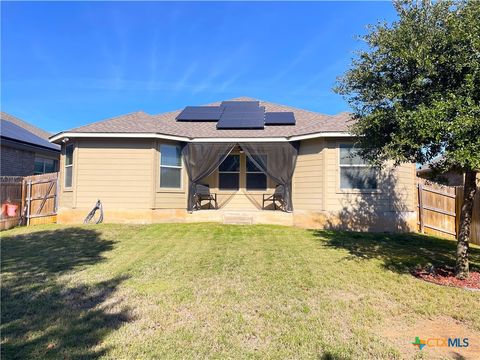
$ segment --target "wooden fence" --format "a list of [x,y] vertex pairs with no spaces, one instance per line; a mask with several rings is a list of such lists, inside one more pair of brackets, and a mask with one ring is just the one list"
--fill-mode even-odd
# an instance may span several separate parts
[[[21,208],[22,204],[22,191],[23,177],[13,176],[0,176],[0,203],[2,207],[0,218],[0,230],[8,229],[15,226],[19,223],[20,213]],[[8,216],[7,211],[6,204],[10,204],[17,207],[17,209],[14,216]]]
[[[447,237],[455,239],[458,235],[460,218],[460,212],[463,201],[463,186],[452,187],[435,184],[434,183],[426,184],[418,183],[418,216],[417,220],[420,232],[434,235]],[[474,202],[473,220],[471,230],[471,242],[480,245],[480,191],[477,192]]]
[[2,218],[1,229],[7,229],[20,224],[29,225],[55,223],[58,206],[58,173],[45,174],[29,176],[23,178],[19,177],[11,178],[13,177],[1,177],[1,204],[8,203],[17,205],[18,209],[15,216],[8,216],[2,211]]

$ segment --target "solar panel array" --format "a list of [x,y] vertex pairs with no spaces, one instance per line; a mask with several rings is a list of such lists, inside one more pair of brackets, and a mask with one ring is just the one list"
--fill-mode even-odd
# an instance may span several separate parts
[[49,142],[48,140],[39,137],[25,129],[7,120],[1,119],[0,122],[0,135],[3,137],[12,139],[18,141],[31,144],[53,149],[58,150],[58,146]]
[[265,125],[295,125],[295,117],[293,112],[265,112],[265,107],[260,106],[259,101],[224,101],[218,106],[187,106],[176,118],[177,121],[217,121],[217,129],[263,129]]

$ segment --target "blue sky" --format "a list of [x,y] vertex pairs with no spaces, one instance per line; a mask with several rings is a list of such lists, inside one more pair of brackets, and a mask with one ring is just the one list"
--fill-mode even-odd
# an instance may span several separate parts
[[332,92],[335,79],[347,69],[355,51],[363,45],[355,37],[365,33],[367,24],[382,20],[391,21],[396,18],[392,4],[387,2],[343,2],[273,3],[233,2],[217,3],[109,2],[45,3],[1,2],[1,109],[50,131],[56,132],[121,114],[141,110],[151,113],[158,113],[240,96],[248,96],[331,114],[349,110],[341,97]]

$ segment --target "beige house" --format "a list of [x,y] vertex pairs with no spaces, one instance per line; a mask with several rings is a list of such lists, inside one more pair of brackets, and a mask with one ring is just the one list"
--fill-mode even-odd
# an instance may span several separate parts
[[[407,164],[394,168],[375,169],[355,155],[352,136],[347,131],[349,116],[345,113],[332,116],[247,98],[240,99],[156,115],[138,112],[98,122],[56,134],[50,141],[61,145],[60,178],[61,185],[58,221],[62,223],[81,223],[99,198],[103,205],[105,222],[139,223],[216,221],[228,223],[272,223],[317,228],[343,228],[380,231],[411,230],[416,228],[415,175],[415,164]],[[208,192],[215,201],[198,202],[202,194]],[[271,197],[275,192],[278,196],[274,206]]]

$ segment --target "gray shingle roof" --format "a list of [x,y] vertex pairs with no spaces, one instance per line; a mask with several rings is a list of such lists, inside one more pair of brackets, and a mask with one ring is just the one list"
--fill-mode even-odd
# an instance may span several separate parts
[[[284,126],[280,125],[270,126],[266,125],[264,129],[236,129],[222,130],[216,128],[216,122],[178,122],[174,119],[182,111],[180,110],[155,115],[151,115],[141,111],[120,116],[76,128],[64,132],[103,133],[154,133],[192,138],[213,138],[236,137],[287,137],[310,134],[320,132],[346,132],[350,117],[349,113],[342,113],[335,115],[327,115],[260,100],[260,106],[265,106],[265,110],[269,112],[282,111],[293,111],[296,119],[296,125]],[[250,101],[255,99],[244,97],[233,99],[235,101]],[[219,105],[219,102],[207,105]]]

